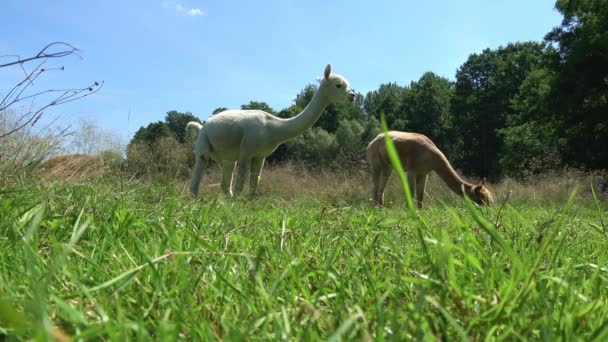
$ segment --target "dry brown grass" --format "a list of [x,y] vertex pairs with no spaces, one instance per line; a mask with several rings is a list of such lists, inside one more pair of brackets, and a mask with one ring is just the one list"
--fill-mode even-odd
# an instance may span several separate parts
[[100,156],[84,154],[70,154],[68,155],[63,155],[51,158],[42,165],[36,173],[39,176],[44,179],[49,179],[70,181],[91,179],[105,176],[111,173],[114,169],[111,161],[106,160]]
[[506,179],[496,186],[497,192],[503,196],[509,195],[512,200],[517,201],[539,202],[554,201],[565,201],[576,188],[577,190],[577,200],[593,201],[593,195],[590,187],[593,186],[598,197],[605,201],[608,194],[601,182],[606,179],[602,172],[587,172],[571,169],[568,170],[558,171],[532,176],[526,179],[521,180],[511,179]]
[[[24,176],[29,175],[42,165],[45,160],[52,156],[57,154],[61,149],[62,141],[67,135],[66,130],[48,129],[42,129],[38,131],[33,130],[31,126],[28,126],[10,135],[0,139],[0,187],[9,186],[20,183]],[[14,113],[7,114],[5,110],[4,112],[0,112],[0,118],[11,121],[11,117]],[[0,134],[10,131],[14,124],[9,124],[5,127],[0,127]]]
[[[298,163],[287,163],[279,165],[269,165],[263,169],[258,189],[259,193],[265,196],[276,196],[287,200],[299,197],[305,197],[343,201],[352,205],[371,202],[371,179],[364,164],[362,164],[359,170],[333,168],[329,170],[309,169]],[[446,202],[459,200],[436,175],[432,174],[426,188],[425,203],[430,205]],[[403,193],[398,177],[393,175],[390,180],[385,193],[386,202],[387,206],[405,205]],[[221,177],[219,169],[212,167],[207,172],[201,183],[201,195],[205,197],[205,193],[221,193],[220,186]]]
[[[371,180],[366,169],[362,167],[359,171],[346,170],[338,171],[308,170],[302,165],[289,163],[280,165],[270,165],[264,168],[258,190],[263,196],[275,196],[287,200],[303,196],[313,198],[338,200],[354,205],[370,202]],[[498,206],[506,200],[510,203],[517,202],[533,203],[556,202],[565,202],[574,188],[578,188],[577,200],[588,201],[593,201],[590,185],[598,180],[598,175],[574,170],[565,171],[535,176],[524,180],[507,179],[499,183],[488,185],[495,195]],[[426,206],[435,206],[444,203],[458,203],[463,201],[448,188],[436,174],[432,173],[427,184],[424,202]],[[398,178],[394,173],[386,189],[385,196],[387,206],[405,206],[402,189]],[[201,194],[204,198],[205,193],[220,193],[220,171],[216,168],[211,168],[205,176],[201,184]],[[605,200],[608,194],[598,191],[598,195]],[[468,179],[477,183],[478,179]],[[183,179],[184,187],[188,180]]]

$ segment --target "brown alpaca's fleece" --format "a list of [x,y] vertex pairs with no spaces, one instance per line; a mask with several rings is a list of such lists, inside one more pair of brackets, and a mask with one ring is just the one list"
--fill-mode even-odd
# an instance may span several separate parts
[[[461,178],[451,165],[445,156],[429,138],[421,134],[407,132],[389,131],[388,134],[396,149],[402,165],[407,174],[408,183],[411,193],[415,197],[418,207],[422,207],[425,186],[430,172],[435,171],[451,190],[460,195],[465,194],[475,202],[479,204],[492,204],[494,195],[485,187],[485,179],[476,185],[467,182]],[[392,171],[392,167],[385,144],[385,136],[382,132],[368,144],[367,151],[367,159],[372,176],[372,193],[373,199],[377,204],[384,205],[384,191]]]

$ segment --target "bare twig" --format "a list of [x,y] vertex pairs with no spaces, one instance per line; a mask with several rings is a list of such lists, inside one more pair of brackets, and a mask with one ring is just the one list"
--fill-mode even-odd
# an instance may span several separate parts
[[[3,64],[0,64],[0,68],[6,67],[18,64],[23,64],[30,61],[38,59],[55,58],[59,58],[74,54],[80,57],[78,54],[78,49],[71,45],[67,43],[63,42],[53,42],[44,47],[38,54],[32,57],[26,58],[22,60],[19,56],[11,55],[7,55],[17,57],[17,60],[15,61]],[[48,50],[55,46],[60,46],[65,49],[55,52],[49,53]],[[1,57],[6,57],[5,55]]]
[[33,125],[41,118],[44,111],[45,110],[50,107],[59,105],[74,101],[92,95],[100,90],[104,83],[100,83],[96,82],[87,87],[79,89],[57,90],[50,90],[40,93],[58,92],[62,92],[60,95],[48,104],[41,107],[34,112],[30,112],[24,116],[31,114],[25,122],[7,132],[0,134],[0,139],[14,133],[31,123]]
[[[48,58],[59,58],[71,55],[78,55],[78,49],[71,45],[63,42],[54,42],[47,45],[34,56],[22,59],[18,56],[10,55],[0,57],[17,57],[16,61],[0,64],[0,68],[19,65],[25,74],[25,78],[8,91],[0,100],[0,113],[10,107],[26,100],[31,100],[30,108],[19,118],[13,127],[5,131],[0,131],[0,139],[8,136],[22,129],[28,125],[35,125],[41,118],[45,110],[51,107],[71,102],[91,95],[99,91],[104,83],[95,82],[84,88],[64,89],[54,89],[41,91],[30,94],[25,93],[43,73],[50,71],[59,70],[63,71],[65,67],[43,68]],[[55,93],[50,102],[37,108],[34,105],[35,99],[43,95],[48,96]],[[31,72],[26,72],[25,63],[35,60],[41,60]],[[50,50],[58,47],[62,48],[58,51],[52,52]]]

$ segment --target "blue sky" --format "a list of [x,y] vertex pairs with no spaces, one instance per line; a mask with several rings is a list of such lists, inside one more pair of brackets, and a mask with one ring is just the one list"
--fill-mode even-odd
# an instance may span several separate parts
[[[381,83],[394,82],[405,85],[428,71],[453,79],[457,69],[471,53],[517,41],[541,40],[550,29],[559,25],[562,16],[553,8],[555,0],[433,0],[425,1],[399,0],[383,1],[307,0],[238,1],[226,0],[115,0],[93,1],[69,0],[2,0],[0,7],[0,55],[31,56],[51,41],[65,41],[80,49],[82,58],[72,57],[48,62],[48,66],[65,66],[65,71],[47,75],[36,84],[37,89],[84,86],[96,80],[105,82],[103,89],[93,96],[50,110],[48,116],[60,116],[60,123],[76,122],[82,118],[94,120],[99,126],[117,133],[127,142],[139,127],[162,119],[168,110],[189,111],[205,120],[216,107],[237,108],[251,100],[265,101],[278,110],[290,105],[298,92],[321,75],[326,64],[331,62],[334,72],[345,76],[355,90],[363,93],[376,89]],[[19,69],[0,69],[0,96],[23,75]]]

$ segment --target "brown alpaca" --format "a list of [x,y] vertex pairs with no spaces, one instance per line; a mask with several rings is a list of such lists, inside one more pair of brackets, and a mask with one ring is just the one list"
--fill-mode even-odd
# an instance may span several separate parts
[[[410,190],[419,208],[422,207],[425,186],[430,172],[435,171],[451,190],[462,196],[463,192],[477,204],[492,204],[494,195],[485,187],[485,178],[477,185],[471,184],[463,180],[452,167],[445,156],[429,138],[421,134],[395,131],[389,131],[388,133],[394,144],[404,169],[407,173],[407,178]],[[384,205],[384,191],[392,171],[392,166],[385,146],[384,133],[381,133],[368,144],[367,151],[367,159],[372,176],[373,186],[372,190],[373,200],[380,205]]]

